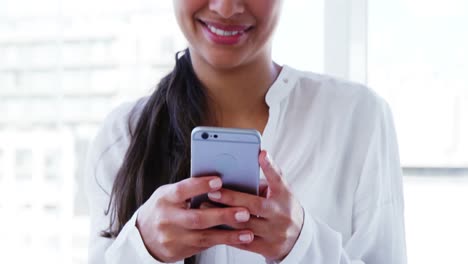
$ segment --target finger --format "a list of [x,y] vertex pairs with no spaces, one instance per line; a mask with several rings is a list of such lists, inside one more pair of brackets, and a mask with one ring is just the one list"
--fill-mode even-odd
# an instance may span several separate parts
[[274,207],[273,201],[266,199],[262,197],[246,193],[240,192],[235,191],[227,189],[220,189],[220,190],[213,192],[208,193],[208,198],[213,201],[219,203],[229,206],[236,207],[242,207],[247,208],[252,215],[263,217],[267,218],[272,215]]
[[268,181],[267,183],[266,179],[261,179],[259,185],[259,195],[262,197],[268,197]]
[[255,236],[262,237],[262,238],[267,237],[272,234],[272,229],[267,220],[263,218],[259,218],[254,216],[251,216],[250,220],[247,222],[241,223],[237,223],[230,226],[233,228],[239,230],[251,230]]
[[205,229],[207,230],[193,231],[188,237],[188,242],[195,247],[202,248],[208,248],[213,246],[222,244],[237,245],[249,243],[253,241],[254,237],[253,233],[248,230],[241,230],[243,231],[235,230],[229,230],[209,229]]
[[271,255],[270,257],[264,255],[268,255],[267,252],[275,251],[274,250],[270,244],[266,243],[266,242],[263,238],[259,237],[255,237],[253,241],[247,244],[230,244],[232,245],[229,245],[242,250],[245,250],[256,253],[262,255],[263,255],[269,259],[275,259],[275,256]]
[[214,208],[218,208],[220,207],[215,205],[215,204],[208,202],[204,202],[200,205],[200,209],[205,209]]
[[176,203],[185,203],[185,201],[193,197],[213,191],[220,189],[222,186],[222,182],[220,178],[216,176],[206,176],[202,177],[195,177],[189,178],[173,184],[169,185],[167,195],[164,197],[169,201]]
[[172,219],[173,223],[186,229],[197,230],[205,229],[215,227],[221,225],[232,225],[241,222],[245,222],[250,219],[250,215],[249,211],[244,208],[234,207],[229,208],[217,208],[195,209],[185,210],[181,209],[174,213]]
[[282,173],[280,169],[276,166],[272,159],[265,150],[262,150],[259,156],[259,163],[263,171],[269,187],[273,193],[277,193],[282,191],[284,188],[284,183],[282,177]]

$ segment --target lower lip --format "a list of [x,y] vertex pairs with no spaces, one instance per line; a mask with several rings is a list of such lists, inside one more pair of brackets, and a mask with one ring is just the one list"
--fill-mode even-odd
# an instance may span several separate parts
[[204,34],[208,39],[217,44],[224,45],[235,45],[241,42],[241,40],[245,38],[246,37],[246,33],[245,32],[241,32],[236,35],[228,36],[220,36],[214,33],[204,24],[202,24],[202,26]]

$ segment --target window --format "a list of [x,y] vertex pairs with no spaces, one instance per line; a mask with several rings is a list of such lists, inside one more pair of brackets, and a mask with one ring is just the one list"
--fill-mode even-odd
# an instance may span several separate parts
[[468,259],[463,253],[465,242],[460,239],[468,235],[468,214],[458,209],[465,206],[468,199],[468,128],[468,48],[468,2],[463,0],[432,1],[412,0],[398,0],[392,1],[368,0],[368,9],[367,76],[369,85],[377,90],[391,104],[399,138],[401,160],[405,170],[406,231],[407,235],[408,263],[466,263]]
[[376,89],[392,104],[399,136],[402,161],[406,167],[468,167],[468,148],[467,131],[468,110],[466,106],[468,99],[468,32],[466,28],[468,21],[468,5],[466,1],[451,0],[445,1],[400,0],[395,1],[372,0],[369,4],[368,78],[370,86]]

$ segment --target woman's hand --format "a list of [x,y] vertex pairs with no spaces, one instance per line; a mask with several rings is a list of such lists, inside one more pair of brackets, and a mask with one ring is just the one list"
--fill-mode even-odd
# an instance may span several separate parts
[[237,230],[222,230],[210,228],[223,224],[232,226],[249,220],[250,214],[246,208],[238,207],[201,209],[189,209],[188,200],[195,196],[218,190],[223,186],[219,177],[212,176],[208,177],[191,178],[172,184],[162,186],[156,190],[150,198],[140,209],[137,219],[137,227],[147,249],[153,257],[164,262],[176,262],[215,245],[221,244],[240,245],[252,242],[254,236],[252,231],[241,228]]
[[253,216],[248,222],[242,223],[235,223],[232,227],[241,230],[247,229],[252,230],[255,236],[254,241],[248,244],[232,245],[235,247],[257,253],[262,255],[269,260],[282,260],[287,256],[293,247],[301,231],[303,222],[303,209],[299,202],[294,197],[281,177],[281,171],[271,160],[265,151],[261,151],[259,158],[260,165],[265,175],[268,186],[262,191],[262,197],[224,189],[209,193],[208,195],[211,200],[215,202],[235,207],[242,207],[247,208]]

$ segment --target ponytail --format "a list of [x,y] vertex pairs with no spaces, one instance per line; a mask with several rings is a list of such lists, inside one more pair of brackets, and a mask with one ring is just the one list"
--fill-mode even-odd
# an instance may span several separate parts
[[[176,63],[173,71],[162,79],[144,107],[133,130],[130,125],[137,108],[133,109],[129,119],[130,141],[129,147],[125,155],[123,163],[116,176],[110,197],[110,201],[106,214],[110,214],[110,223],[108,229],[101,233],[102,237],[115,238],[139,207],[148,200],[154,191],[163,185],[177,182],[190,177],[190,136],[193,128],[202,124],[206,113],[206,94],[193,69],[188,49],[183,52],[178,52],[175,57]],[[195,256],[185,260],[185,263],[195,263]]]

